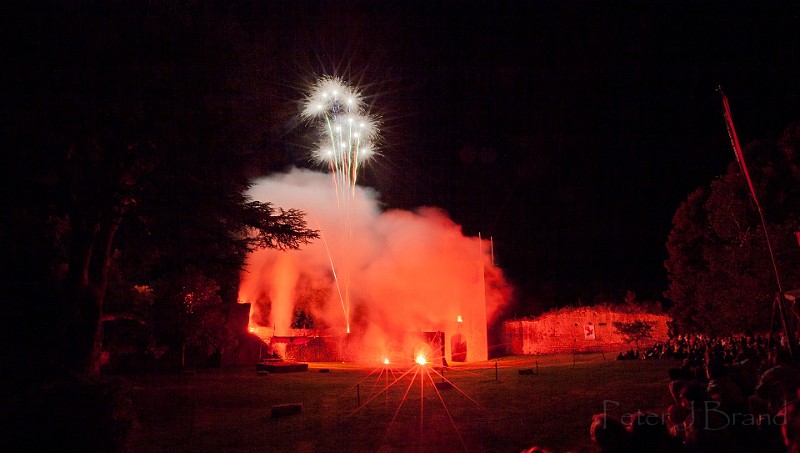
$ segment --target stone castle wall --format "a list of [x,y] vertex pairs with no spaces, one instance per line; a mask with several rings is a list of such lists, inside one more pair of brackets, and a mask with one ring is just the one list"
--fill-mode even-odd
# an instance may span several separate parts
[[505,321],[505,333],[513,354],[530,355],[575,352],[616,352],[633,348],[619,334],[613,326],[614,322],[646,321],[653,325],[653,338],[640,343],[640,348],[648,347],[657,341],[665,341],[668,337],[668,316],[648,313],[631,313],[615,311],[609,307],[582,307],[578,308],[566,308],[546,313],[536,318]]

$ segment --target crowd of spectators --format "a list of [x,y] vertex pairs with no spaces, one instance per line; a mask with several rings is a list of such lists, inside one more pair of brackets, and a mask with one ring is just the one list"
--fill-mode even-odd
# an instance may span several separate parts
[[589,431],[598,451],[606,453],[647,451],[658,452],[783,452],[800,453],[800,402],[798,396],[800,374],[783,338],[772,339],[763,336],[715,337],[691,335],[677,337],[654,345],[638,354],[639,359],[667,358],[681,360],[680,365],[669,370],[669,390],[672,400],[670,405],[659,414],[642,412],[623,418],[606,413],[595,414]]
[[664,358],[671,359],[688,360],[692,362],[703,362],[709,354],[715,359],[731,365],[740,354],[758,357],[765,357],[772,348],[771,344],[781,343],[780,339],[771,340],[766,336],[755,336],[751,335],[743,336],[712,337],[705,335],[680,335],[663,342],[658,342],[641,353],[641,357],[647,359],[657,359]]

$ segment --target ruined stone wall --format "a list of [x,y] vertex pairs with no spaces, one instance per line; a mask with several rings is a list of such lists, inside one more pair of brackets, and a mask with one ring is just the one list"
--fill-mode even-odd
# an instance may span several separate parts
[[578,308],[566,308],[546,313],[536,318],[505,321],[505,333],[513,354],[533,355],[572,352],[614,352],[630,349],[632,346],[624,341],[613,326],[613,322],[631,322],[639,320],[653,324],[653,338],[639,344],[641,348],[647,347],[658,341],[663,341],[667,339],[669,316],[644,313],[627,313],[615,311],[608,307],[582,307]]

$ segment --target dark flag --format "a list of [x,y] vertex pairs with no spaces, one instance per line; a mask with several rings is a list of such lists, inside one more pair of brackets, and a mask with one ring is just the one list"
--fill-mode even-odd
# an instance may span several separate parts
[[735,130],[730,109],[729,103],[727,98],[719,87],[720,96],[721,94],[724,110],[724,114],[726,121],[727,130],[736,156],[737,161],[745,177],[752,196],[760,211],[760,206],[758,200],[743,154],[738,137]]

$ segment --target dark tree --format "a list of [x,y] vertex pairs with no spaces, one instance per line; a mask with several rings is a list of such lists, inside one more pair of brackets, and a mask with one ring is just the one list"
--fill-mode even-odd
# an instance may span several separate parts
[[153,311],[153,321],[157,337],[180,348],[181,367],[186,367],[186,354],[187,348],[209,355],[234,345],[236,341],[235,334],[228,329],[225,316],[225,304],[220,295],[220,285],[215,281],[205,276],[199,269],[190,266],[156,283],[155,293],[158,303]]
[[[6,253],[5,295],[17,318],[36,321],[14,326],[27,348],[15,350],[17,364],[61,372],[96,374],[99,370],[104,318],[122,315],[126,305],[117,296],[135,285],[151,286],[156,282],[180,283],[179,270],[192,266],[208,281],[218,284],[218,297],[235,303],[237,276],[248,251],[260,247],[297,248],[316,236],[306,227],[302,212],[248,200],[244,195],[250,179],[286,162],[270,128],[281,115],[271,79],[263,42],[258,47],[242,17],[199,4],[152,5],[67,2],[62,4],[10,7],[5,14],[14,27],[3,31],[14,37],[10,52],[14,62],[3,88],[8,92],[3,107],[8,131],[1,164],[5,197],[1,204],[0,239]],[[178,304],[181,297],[157,297],[154,304]],[[107,311],[110,280],[112,284],[114,312]],[[264,63],[256,75],[248,56]],[[146,313],[130,313],[149,323]],[[36,362],[25,356],[36,350]],[[185,333],[187,341],[198,333]]]
[[[679,331],[720,334],[769,329],[778,286],[760,220],[738,164],[734,161],[729,166],[727,172],[706,186],[696,189],[676,211],[667,243],[669,257],[666,263],[670,284],[664,295],[674,303],[671,314]],[[800,253],[794,234],[800,227],[800,157],[799,124],[787,128],[780,140],[767,140],[753,143],[745,148],[744,153],[765,217],[783,290],[796,289],[800,283]]]
[[612,322],[614,327],[627,343],[633,343],[637,351],[639,349],[639,343],[651,338],[653,325],[645,321],[638,320],[631,322]]

